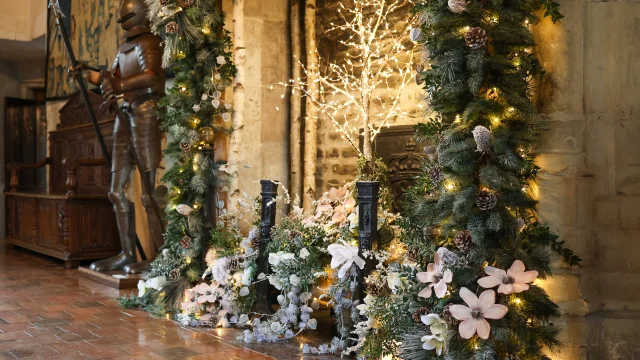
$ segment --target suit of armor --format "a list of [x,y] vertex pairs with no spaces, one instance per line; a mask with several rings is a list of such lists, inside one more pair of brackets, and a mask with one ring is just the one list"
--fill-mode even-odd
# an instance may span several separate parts
[[[165,82],[165,72],[161,66],[163,52],[162,39],[151,33],[146,18],[147,9],[143,0],[123,0],[120,5],[120,22],[125,32],[126,42],[120,46],[109,77],[103,77],[101,88],[104,96],[122,95],[124,101],[121,106],[125,119],[116,118],[114,133],[112,160],[112,177],[109,198],[114,205],[122,246],[122,253],[112,258],[95,262],[91,266],[92,270],[101,271],[124,269],[129,272],[138,272],[146,266],[142,263],[136,264],[135,229],[135,220],[132,215],[132,205],[124,192],[132,171],[135,167],[132,150],[140,161],[139,171],[146,173],[151,186],[155,185],[156,170],[161,160],[161,134],[156,113],[158,101],[164,94]],[[141,198],[146,211],[154,243],[158,249],[163,243],[160,221],[151,209],[152,204],[149,195],[145,193]],[[133,149],[129,148],[128,133],[122,125],[126,120],[131,131]]]

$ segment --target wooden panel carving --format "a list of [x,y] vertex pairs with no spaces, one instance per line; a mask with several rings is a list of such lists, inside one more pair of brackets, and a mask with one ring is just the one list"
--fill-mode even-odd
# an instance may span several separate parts
[[[12,229],[18,229],[18,233],[12,230],[7,237],[10,243],[65,260],[69,264],[75,264],[78,260],[106,258],[117,254],[120,250],[120,246],[115,217],[110,201],[105,197],[98,197],[94,196],[69,198],[65,195],[34,194],[30,197],[23,193],[8,193],[6,203],[17,208],[17,216],[7,216]],[[32,216],[21,216],[31,212]]]
[[17,211],[17,219],[19,219],[17,224],[18,228],[18,233],[21,238],[31,243],[35,241],[34,231],[37,227],[36,216],[35,217],[36,212],[35,199],[26,199],[23,201],[18,202]]
[[[50,132],[50,153],[54,162],[51,168],[51,181],[50,188],[53,193],[62,193],[66,191],[66,174],[61,163],[63,159],[75,156],[79,158],[91,159],[102,158],[102,154],[97,137],[89,119],[84,103],[80,94],[76,92],[60,111],[60,123],[55,131]],[[78,194],[105,194],[109,191],[110,183],[110,170],[105,167],[80,167],[77,172],[78,186]],[[103,100],[99,94],[90,93],[91,102],[99,122],[99,126],[109,151],[112,143],[115,118],[105,111],[98,111]]]
[[65,203],[57,203],[57,239],[56,248],[60,249],[64,249],[70,247],[69,236],[69,217],[66,211]]
[[404,195],[409,188],[415,184],[415,179],[420,173],[421,168],[427,159],[427,155],[424,152],[425,143],[416,143],[414,139],[414,128],[410,125],[405,126],[393,126],[388,128],[384,128],[377,137],[375,143],[375,148],[376,156],[382,158],[388,169],[388,179],[395,198],[395,207],[398,211],[402,209],[404,199]]
[[113,245],[113,238],[118,236],[116,229],[117,225],[113,222],[103,221],[96,224],[95,219],[101,218],[110,219],[114,219],[113,208],[110,206],[105,207],[104,204],[97,204],[89,203],[80,205],[79,206],[78,232],[79,238],[83,240],[81,244],[82,249],[86,249],[107,248]]
[[[45,106],[43,102],[19,99],[7,98],[5,113],[5,164],[14,163],[36,163],[46,158],[46,131]],[[44,190],[46,181],[46,171],[42,169],[23,169],[22,174],[22,181],[19,188],[27,191]],[[7,172],[5,188],[9,188],[8,183],[10,178]]]
[[43,199],[43,200],[38,201],[37,214],[37,230],[36,228],[38,244],[45,247],[51,248],[55,247],[57,231],[56,230],[56,203],[55,201]]

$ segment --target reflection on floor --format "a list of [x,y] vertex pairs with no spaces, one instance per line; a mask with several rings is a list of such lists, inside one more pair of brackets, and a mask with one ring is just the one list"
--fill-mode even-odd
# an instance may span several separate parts
[[115,297],[130,291],[118,291],[78,277],[77,270],[65,270],[60,262],[17,248],[9,249],[5,243],[0,242],[0,360],[9,359],[208,359],[224,360],[231,359],[264,360],[270,359],[291,360],[326,359],[330,357],[302,356],[300,344],[310,339],[301,338],[294,342],[283,344],[244,344],[235,340],[240,331],[231,329],[186,329],[171,321],[154,319],[144,312],[124,310],[117,307]]

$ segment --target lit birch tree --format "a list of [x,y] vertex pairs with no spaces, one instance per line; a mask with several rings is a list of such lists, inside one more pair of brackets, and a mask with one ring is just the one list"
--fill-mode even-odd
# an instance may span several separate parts
[[[408,37],[413,21],[413,15],[407,15],[399,22],[391,17],[408,2],[404,0],[359,0],[347,7],[341,2],[338,10],[341,21],[337,23],[331,23],[326,33],[339,33],[338,42],[348,48],[346,58],[328,63],[325,71],[320,71],[317,67],[301,66],[307,80],[295,78],[279,85],[302,93],[306,98],[307,104],[312,104],[318,111],[317,116],[327,118],[341,135],[357,152],[366,162],[366,172],[370,174],[374,171],[374,158],[373,143],[382,128],[397,120],[408,116],[400,104],[405,88],[414,81],[413,57],[412,44]],[[363,135],[363,145],[361,151],[358,139],[359,135]],[[317,144],[305,143],[305,151],[310,145],[315,148]],[[313,113],[307,112],[307,118],[313,117]],[[307,47],[307,54],[314,52]],[[315,127],[306,131],[317,131]],[[305,178],[309,175],[305,170]]]

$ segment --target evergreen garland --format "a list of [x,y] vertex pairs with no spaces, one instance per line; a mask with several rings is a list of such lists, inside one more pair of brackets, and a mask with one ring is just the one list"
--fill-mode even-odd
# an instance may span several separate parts
[[[536,117],[536,110],[530,100],[535,82],[544,73],[533,50],[535,45],[528,25],[539,21],[536,12],[542,10],[555,22],[562,18],[558,4],[547,0],[423,0],[415,7],[422,24],[411,34],[421,44],[428,60],[418,77],[423,78],[430,108],[438,115],[428,123],[416,126],[417,138],[434,140],[436,160],[427,165],[416,186],[410,192],[403,225],[406,247],[421,271],[426,271],[428,263],[436,262],[434,251],[444,257],[444,265],[453,275],[445,296],[420,297],[417,292],[427,285],[418,283],[411,267],[398,270],[401,277],[409,283],[396,297],[397,309],[408,319],[394,331],[381,341],[377,354],[390,344],[401,342],[399,349],[392,352],[404,359],[429,359],[444,356],[449,359],[549,359],[541,350],[545,347],[552,349],[559,347],[558,330],[549,320],[559,315],[559,310],[542,288],[533,283],[527,291],[508,294],[496,293],[496,303],[508,307],[505,317],[488,321],[491,326],[489,338],[485,340],[476,335],[467,340],[459,336],[458,323],[448,312],[451,304],[465,304],[460,295],[461,289],[466,288],[477,295],[487,290],[478,284],[488,266],[508,270],[517,259],[523,262],[527,271],[536,270],[540,280],[552,275],[551,262],[553,252],[558,253],[569,266],[578,265],[581,259],[567,249],[549,229],[536,221],[536,200],[532,192],[539,169],[530,153],[533,144],[544,127]],[[443,333],[440,352],[423,348],[424,336],[435,335],[423,321],[414,325],[408,320],[422,307],[446,321],[448,333]]]
[[144,296],[121,299],[121,305],[128,307],[141,306],[159,315],[174,313],[182,297],[182,290],[201,279],[204,270],[203,253],[206,244],[220,238],[212,235],[204,225],[204,220],[199,210],[203,207],[205,190],[214,184],[219,189],[225,186],[228,178],[224,164],[216,163],[202,152],[213,133],[228,133],[232,130],[224,124],[230,120],[232,111],[231,104],[224,101],[223,91],[231,85],[236,69],[232,62],[232,45],[230,35],[224,28],[224,16],[217,7],[215,0],[147,0],[152,31],[163,37],[165,49],[163,64],[175,78],[175,83],[159,103],[161,128],[169,134],[165,152],[167,163],[173,165],[165,173],[162,179],[169,187],[169,200],[165,210],[168,222],[164,236],[166,242],[145,276],[150,279],[164,278],[168,281],[159,289],[145,288]]

